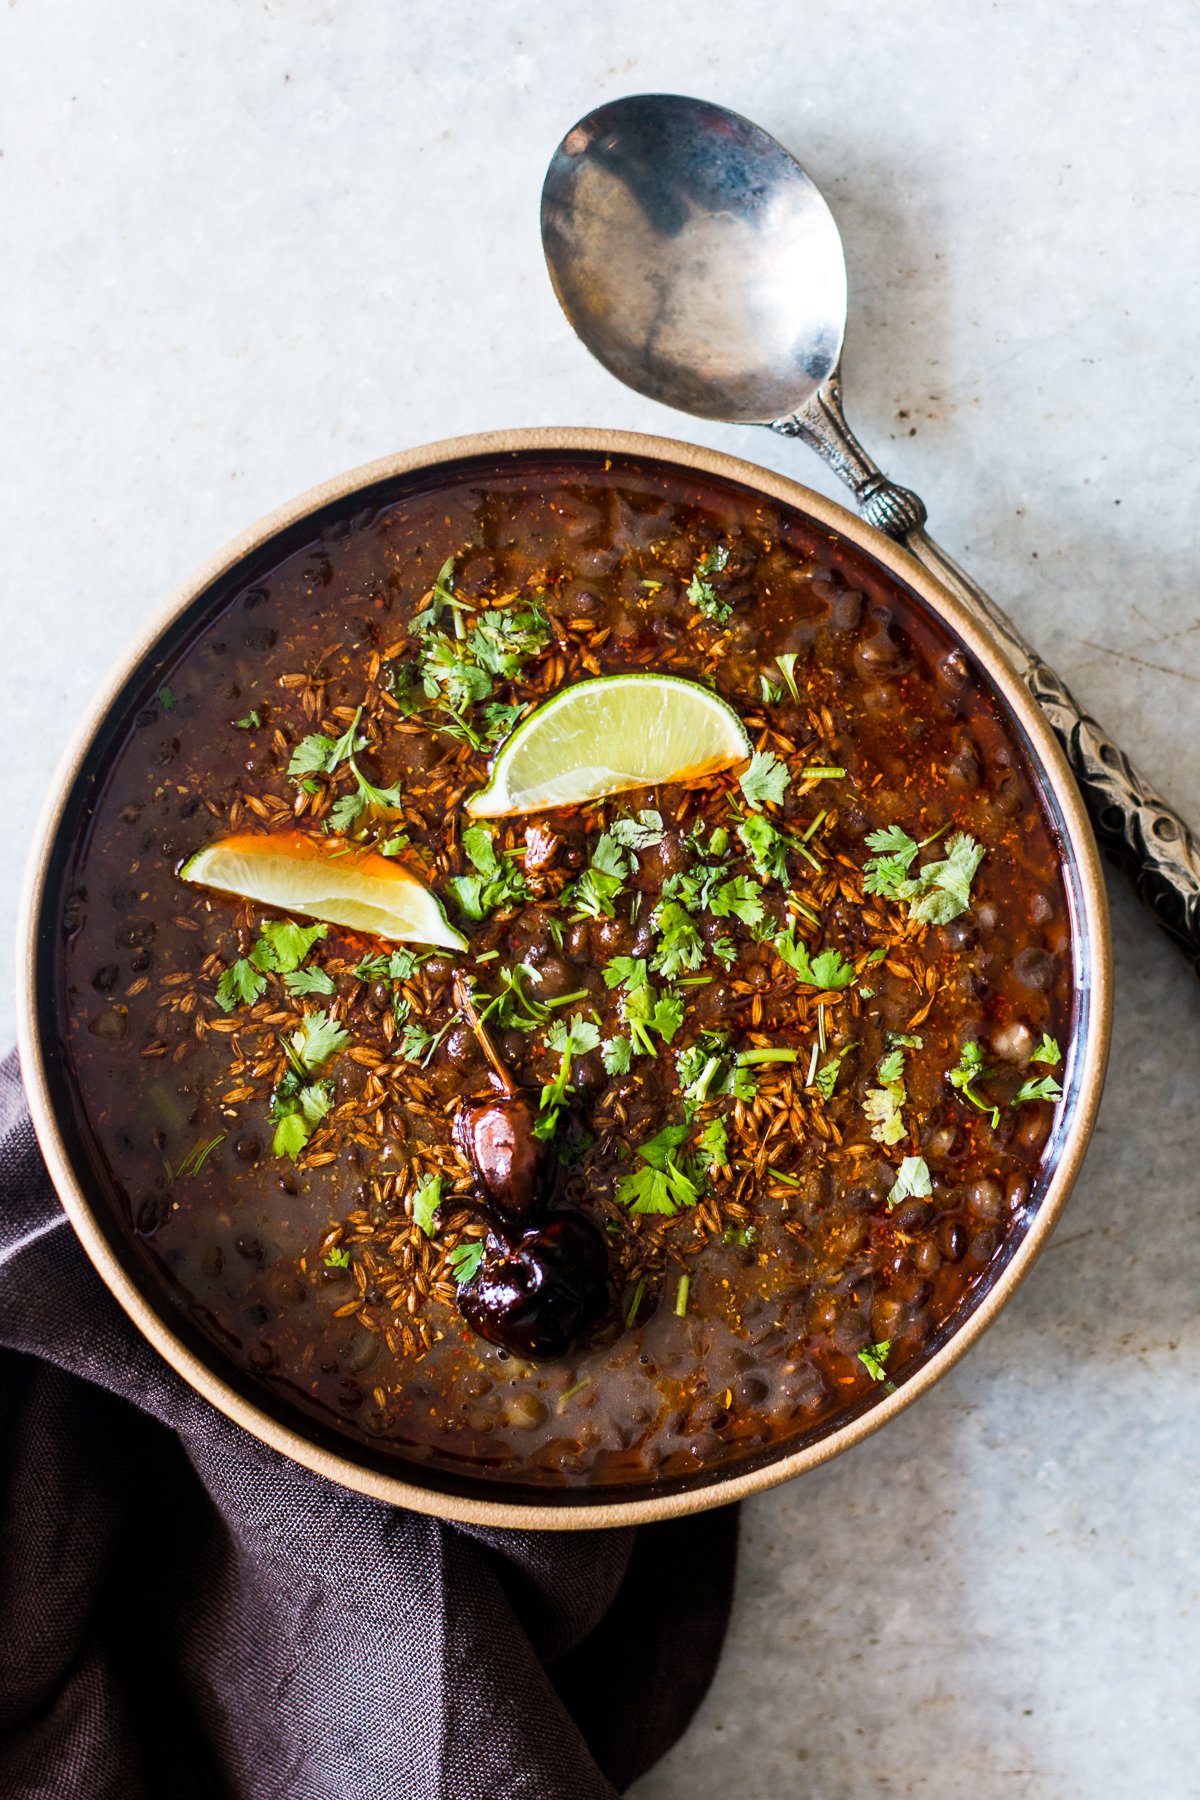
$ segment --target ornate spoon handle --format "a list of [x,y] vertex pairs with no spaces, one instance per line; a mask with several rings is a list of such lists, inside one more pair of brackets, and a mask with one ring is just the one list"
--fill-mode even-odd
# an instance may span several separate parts
[[852,489],[864,518],[889,536],[902,542],[999,641],[1011,664],[1046,714],[1076,777],[1102,848],[1125,872],[1164,930],[1180,945],[1194,965],[1200,966],[1200,842],[1186,823],[1139,772],[1097,722],[1082,710],[1060,678],[1042,661],[1002,610],[925,532],[926,508],[916,494],[889,481],[862,449],[845,421],[836,374],[798,413],[775,423],[775,431],[800,438],[819,454]]

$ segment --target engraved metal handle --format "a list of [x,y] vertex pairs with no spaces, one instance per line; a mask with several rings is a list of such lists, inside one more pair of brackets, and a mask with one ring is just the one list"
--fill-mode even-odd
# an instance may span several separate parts
[[861,447],[845,421],[836,373],[799,412],[773,424],[782,435],[799,437],[827,462],[853,491],[863,516],[888,536],[902,542],[1000,644],[1012,666],[1042,708],[1075,774],[1102,849],[1123,869],[1164,930],[1178,943],[1195,966],[1200,967],[1200,842],[1179,814],[1164,800],[1092,717],[1084,712],[1059,677],[1041,659],[1001,609],[925,532],[926,510],[918,495],[889,481]]

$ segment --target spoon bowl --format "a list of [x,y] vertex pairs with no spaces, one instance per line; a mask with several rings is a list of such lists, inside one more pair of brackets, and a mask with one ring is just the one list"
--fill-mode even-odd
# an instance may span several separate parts
[[542,234],[550,276],[565,314],[586,346],[613,375],[650,398],[708,419],[767,424],[800,409],[838,368],[847,316],[847,272],[839,230],[820,191],[788,151],[754,123],[709,103],[680,96],[648,95],[621,99],[596,109],[568,133],[551,159],[542,194]]

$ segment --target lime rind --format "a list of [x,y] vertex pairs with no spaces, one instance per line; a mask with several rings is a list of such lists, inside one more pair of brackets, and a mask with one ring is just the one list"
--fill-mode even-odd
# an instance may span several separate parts
[[466,799],[466,811],[477,817],[495,817],[585,803],[614,793],[698,777],[749,759],[752,752],[746,729],[732,707],[709,689],[680,677],[642,672],[591,679],[562,690],[519,723],[496,753],[488,783]]

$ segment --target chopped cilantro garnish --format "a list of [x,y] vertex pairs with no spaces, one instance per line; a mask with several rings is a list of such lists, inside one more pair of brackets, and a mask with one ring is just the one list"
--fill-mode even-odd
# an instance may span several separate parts
[[413,1195],[411,1213],[414,1222],[427,1237],[433,1237],[434,1217],[441,1203],[443,1176],[438,1173],[424,1175]]
[[781,932],[772,939],[772,946],[785,964],[794,971],[801,983],[826,991],[836,991],[847,987],[854,977],[853,966],[835,950],[831,948],[819,952],[815,958],[811,957],[807,944],[796,936],[795,927],[791,925],[786,933]]
[[858,1353],[858,1359],[863,1365],[873,1381],[882,1382],[886,1380],[886,1361],[891,1349],[891,1340],[883,1340],[878,1343],[867,1347]]
[[679,1278],[674,1309],[675,1317],[686,1317],[690,1287],[690,1275],[682,1274]]
[[826,1102],[832,1098],[843,1061],[851,1049],[857,1047],[857,1041],[846,1045],[838,1051],[816,1071],[809,1085],[815,1085]]
[[1049,1033],[1044,1033],[1041,1043],[1030,1055],[1030,1062],[1044,1064],[1052,1067],[1057,1065],[1062,1059],[1062,1053],[1056,1040]]
[[1047,1075],[1039,1079],[1029,1079],[1024,1082],[1014,1097],[1012,1104],[1016,1105],[1035,1100],[1053,1101],[1061,1098],[1062,1092],[1061,1086],[1053,1075]]
[[657,935],[657,942],[651,961],[651,968],[669,979],[686,970],[695,971],[704,961],[704,941],[691,913],[676,900],[664,900],[656,907],[650,922]]
[[723,571],[729,561],[729,549],[725,546],[718,546],[703,554],[698,561],[686,591],[687,598],[702,614],[718,623],[725,623],[732,611],[732,607],[714,588],[708,578]]
[[460,1287],[469,1285],[476,1277],[485,1249],[483,1241],[476,1241],[460,1245],[450,1252],[448,1258],[455,1280]]
[[669,991],[661,994],[650,984],[644,983],[636,987],[628,987],[622,1000],[622,1017],[628,1027],[634,1051],[639,1054],[656,1055],[658,1050],[650,1033],[655,1033],[668,1045],[682,1026],[685,1014],[684,1002],[677,995]]
[[338,1246],[331,1249],[323,1259],[325,1266],[332,1270],[344,1270],[348,1268],[350,1263],[350,1254],[348,1248]]
[[693,1112],[708,1100],[725,1096],[752,1101],[756,1092],[755,1080],[749,1069],[739,1066],[739,1062],[727,1049],[727,1034],[723,1032],[705,1032],[677,1053],[676,1066],[686,1111]]
[[635,1214],[655,1213],[672,1216],[682,1207],[694,1206],[700,1196],[700,1186],[692,1173],[678,1162],[676,1153],[687,1135],[687,1125],[669,1125],[635,1149],[642,1167],[617,1179],[615,1198]]
[[291,993],[313,993],[329,996],[335,993],[335,983],[326,970],[318,967],[296,969],[284,975],[284,985]]
[[267,985],[265,976],[249,958],[239,958],[222,972],[216,987],[216,1001],[223,1011],[231,1012],[237,1004],[251,1005],[260,997]]
[[286,1039],[285,1048],[295,1070],[304,1075],[315,1074],[351,1042],[350,1035],[330,1012],[322,1014],[305,1012],[299,1027]]
[[930,1172],[924,1159],[916,1156],[907,1156],[902,1160],[894,1183],[887,1196],[887,1206],[890,1211],[908,1197],[922,1198],[930,1196],[932,1192]]
[[791,694],[793,701],[799,702],[800,696],[794,673],[797,656],[796,652],[777,656],[777,665]]
[[633,1048],[631,1041],[625,1037],[614,1037],[602,1041],[601,1054],[606,1073],[611,1077],[628,1073],[631,1067]]
[[606,832],[601,834],[591,855],[590,867],[564,894],[563,899],[575,905],[574,919],[613,917],[615,912],[615,900],[623,890],[625,878],[633,871],[632,857],[616,840],[613,834]]
[[276,1127],[273,1139],[273,1153],[277,1156],[297,1157],[333,1104],[333,1084],[326,1080],[303,1082],[302,1073],[293,1068],[287,1072],[278,1084],[273,1095],[270,1116]]
[[407,981],[433,952],[427,951],[422,953],[403,948],[398,948],[388,953],[383,953],[363,959],[355,968],[353,972],[358,979],[365,981],[388,980],[394,983]]
[[255,708],[242,718],[233,722],[234,728],[244,730],[256,730],[261,728],[262,720],[259,710]]
[[459,1015],[454,1013],[436,1033],[431,1033],[415,1020],[409,1020],[404,1029],[397,1052],[405,1061],[427,1067],[441,1041]]
[[877,1073],[881,1086],[867,1090],[864,1099],[864,1111],[872,1126],[871,1135],[875,1141],[888,1145],[896,1145],[906,1134],[901,1109],[908,1099],[904,1075],[904,1050],[898,1047],[887,1053],[878,1065]]
[[600,1041],[599,1028],[577,1012],[568,1022],[556,1021],[551,1027],[547,1035],[547,1041],[551,1048],[563,1053],[569,1048],[574,1054],[585,1054],[597,1048]]
[[624,984],[631,991],[646,984],[648,979],[646,961],[628,956],[616,956],[610,960],[602,972],[605,983],[610,989]]
[[529,897],[529,887],[512,851],[497,855],[492,829],[484,825],[472,825],[462,831],[462,848],[477,873],[449,878],[447,884],[464,915],[471,920],[481,920],[498,909],[507,908]]
[[760,675],[761,697],[764,704],[776,704],[782,699],[783,691],[782,686],[769,680],[766,675]]
[[789,773],[785,765],[769,751],[755,751],[747,768],[740,777],[740,787],[749,805],[758,809],[765,804],[782,804],[790,783]]
[[728,1134],[724,1117],[717,1115],[705,1126],[697,1141],[698,1152],[710,1171],[726,1167],[728,1160]]
[[539,1116],[533,1128],[534,1135],[541,1140],[551,1140],[557,1128],[559,1112],[565,1104],[567,1088],[574,1054],[587,1054],[600,1045],[600,1032],[596,1024],[577,1013],[568,1021],[556,1021],[547,1034],[549,1047],[560,1052],[561,1058],[559,1070],[553,1081],[542,1087]]
[[164,712],[172,712],[177,702],[173,689],[168,685],[164,684],[158,691],[158,699],[163,708]]
[[729,879],[716,888],[708,903],[709,911],[716,917],[736,917],[752,928],[761,923],[766,913],[760,885],[749,877],[741,876]]
[[[457,598],[454,592],[454,557],[444,564],[430,593],[430,605],[411,619],[410,631],[421,640],[420,663],[403,662],[391,668],[391,691],[407,715],[419,710],[417,684],[437,714],[436,727],[480,750],[507,733],[522,707],[492,699],[495,680],[515,680],[529,661],[544,650],[552,637],[547,619],[537,605],[477,609]],[[482,704],[481,732],[467,715]],[[453,619],[453,636],[440,628],[447,614]]]
[[752,813],[738,824],[737,833],[751,858],[757,873],[765,879],[774,879],[786,884],[788,877],[786,858],[789,840],[764,815]]
[[660,843],[664,834],[664,827],[661,814],[654,810],[641,810],[636,815],[619,818],[608,827],[608,834],[623,848],[630,851],[638,851],[650,848]]
[[963,1045],[958,1066],[946,1074],[952,1086],[975,1108],[991,1115],[993,1130],[999,1125],[1000,1109],[975,1092],[975,1083],[988,1078],[994,1072],[985,1067],[980,1046],[976,1041],[969,1041]]
[[969,907],[971,882],[986,852],[969,834],[957,833],[948,840],[944,859],[925,864],[914,876],[910,872],[919,850],[933,842],[940,832],[918,843],[897,825],[869,834],[865,842],[875,853],[864,865],[864,886],[867,892],[909,904],[909,917],[926,924],[946,924]]
[[297,970],[315,943],[326,937],[329,927],[325,924],[318,924],[308,927],[299,926],[289,920],[265,922],[260,929],[260,943],[253,954],[256,965],[285,975]]

